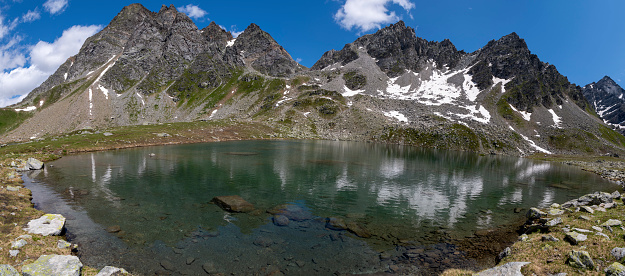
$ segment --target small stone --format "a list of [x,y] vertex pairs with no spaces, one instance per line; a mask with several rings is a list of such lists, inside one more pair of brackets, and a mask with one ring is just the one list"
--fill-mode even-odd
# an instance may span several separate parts
[[69,248],[71,245],[72,244],[64,240],[58,240],[57,243],[57,248],[62,249]]
[[161,138],[166,137],[170,137],[171,135],[167,133],[158,133],[157,135],[156,133],[157,137],[163,137]]
[[623,264],[616,262],[614,262],[604,270],[606,276],[625,276],[625,267]]
[[614,199],[621,199],[621,196],[620,192],[616,191],[615,190],[612,194],[611,192],[611,197]]
[[545,235],[547,236],[542,236],[541,240],[544,242],[556,242],[560,240],[556,238],[551,235]]
[[332,217],[328,218],[327,219],[326,226],[328,229],[335,230],[345,230],[348,228],[346,224],[343,219]]
[[110,132],[104,132],[103,135],[107,137],[110,136],[112,136],[114,134]]
[[550,206],[550,208],[555,209],[559,209],[562,207],[557,203],[552,203]]
[[575,232],[570,232],[566,233],[564,240],[568,242],[572,245],[576,245],[583,241],[584,241],[588,238],[587,237],[586,235]]
[[510,247],[506,247],[503,251],[498,254],[497,259],[499,261],[500,261],[505,258],[511,255],[512,254],[511,249]]
[[529,238],[530,237],[526,234],[522,234],[521,237],[520,235],[518,240],[521,241],[527,241]]
[[9,250],[9,254],[11,257],[15,257],[19,254],[19,250]]
[[11,191],[15,192],[19,191],[20,187],[14,186],[7,186],[7,188],[5,188],[9,191]]
[[171,271],[175,270],[175,266],[169,261],[168,260],[164,260],[160,262],[161,267],[163,267],[165,269],[169,271]]
[[107,227],[106,230],[108,233],[117,233],[121,231],[122,230],[120,226],[119,225],[115,225],[113,226]]
[[288,217],[287,217],[283,215],[274,215],[273,218],[273,223],[278,226],[287,226],[289,225],[289,221]]
[[593,231],[585,229],[577,228],[573,228],[572,230],[577,232],[584,233],[592,233]]
[[571,251],[566,262],[568,264],[573,267],[584,269],[594,269],[595,265],[593,261],[588,252],[584,251]]
[[5,276],[21,276],[21,274],[12,266],[7,264],[4,264],[0,265],[0,275]]
[[101,270],[100,270],[98,274],[94,275],[97,276],[117,276],[130,274],[124,269],[111,266],[106,266]]
[[625,257],[625,248],[622,248],[616,247],[611,250],[611,255],[615,257],[616,259],[620,261],[624,259]]
[[530,208],[526,214],[526,217],[530,220],[541,219],[539,218],[544,217],[548,214],[539,209],[532,207],[534,208]]
[[202,265],[203,270],[207,273],[209,274],[216,273],[217,271],[215,268],[214,264],[210,262],[207,262]]
[[603,233],[599,232],[594,235],[596,235],[604,237],[605,239],[610,240],[610,237]]
[[19,249],[26,245],[28,243],[25,240],[21,239],[14,242],[11,242],[12,244],[11,248],[15,249]]
[[32,236],[30,235],[22,235],[17,238],[19,239],[28,239],[32,240]]
[[545,223],[546,226],[552,227],[557,225],[563,222],[562,219],[563,218],[558,217],[556,218],[551,220]]
[[593,219],[588,216],[582,215],[578,217],[580,218],[579,219],[587,221],[591,221]]
[[558,216],[564,214],[564,211],[560,209],[549,209],[548,214],[552,216]]
[[603,226],[608,226],[613,227],[622,225],[622,221],[613,219],[610,219],[607,221],[600,225]]
[[594,214],[594,210],[590,207],[586,206],[580,206],[580,211],[586,212],[587,213]]
[[191,265],[195,260],[196,259],[192,257],[188,257],[186,260],[186,264],[189,265]]

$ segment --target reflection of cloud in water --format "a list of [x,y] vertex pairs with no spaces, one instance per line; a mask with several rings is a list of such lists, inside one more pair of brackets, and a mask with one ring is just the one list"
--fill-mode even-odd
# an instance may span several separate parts
[[[528,167],[518,171],[517,176],[518,179],[520,180],[536,176],[538,174],[544,173],[550,170],[551,168],[551,164],[547,163],[537,164],[532,164],[526,161],[524,165]],[[519,164],[519,162],[516,163]]]
[[96,171],[96,166],[93,152],[91,154],[91,162],[92,176],[92,180],[95,185],[94,187],[96,192],[102,193],[104,198],[110,202],[116,207],[120,207],[119,197],[116,196],[115,193],[110,190],[108,186],[109,186],[112,178],[112,169],[110,163],[102,176],[98,179]]
[[538,205],[539,208],[544,208],[548,206],[553,203],[555,195],[554,196],[554,191],[551,189],[546,189],[548,190],[544,191],[543,198],[539,204]]
[[381,161],[380,168],[380,174],[386,178],[390,178],[389,179],[398,177],[404,173],[405,164],[405,160],[404,159],[394,158],[388,158],[390,159],[385,159]]
[[343,173],[337,178],[336,185],[337,190],[355,190],[359,187],[358,186],[355,182],[350,180],[348,177],[348,169],[346,165],[343,169]]
[[500,199],[498,204],[499,206],[509,204],[515,204],[522,203],[523,197],[523,189],[519,187],[517,187],[510,195],[504,196]]

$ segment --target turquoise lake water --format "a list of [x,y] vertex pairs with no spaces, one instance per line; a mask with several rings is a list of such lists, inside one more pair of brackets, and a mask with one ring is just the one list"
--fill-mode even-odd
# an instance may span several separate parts
[[[139,274],[169,273],[173,275],[201,275],[209,272],[241,275],[266,274],[279,270],[288,275],[390,272],[393,265],[401,264],[414,273],[428,274],[450,267],[473,267],[477,265],[452,242],[474,235],[475,231],[491,229],[519,221],[525,212],[515,213],[514,208],[545,207],[554,202],[561,203],[590,192],[616,190],[616,185],[573,167],[517,158],[366,143],[325,141],[238,141],[230,142],[152,147],[93,153],[70,156],[48,163],[45,170],[28,174],[25,185],[33,191],[35,206],[47,212],[61,213],[67,217],[68,239],[80,245],[80,259],[92,266],[116,265],[127,268]],[[239,195],[254,205],[258,211],[245,214],[229,214],[210,202],[214,196]],[[365,229],[373,236],[362,239],[349,231],[330,228],[326,220],[331,217]],[[286,210],[291,218],[287,226],[276,226],[267,211],[277,206]],[[439,265],[424,265],[426,258],[417,258],[409,250],[435,251],[428,260]],[[105,229],[118,225],[121,232],[109,233]]]

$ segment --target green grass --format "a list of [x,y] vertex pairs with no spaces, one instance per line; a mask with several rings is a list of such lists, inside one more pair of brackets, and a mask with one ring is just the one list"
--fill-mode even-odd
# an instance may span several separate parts
[[625,147],[625,136],[617,132],[602,125],[600,126],[599,127],[599,132],[601,133],[601,137],[605,139],[614,145],[621,148]]
[[18,126],[25,120],[32,116],[32,112],[18,112],[13,109],[0,109],[0,136],[14,129]]

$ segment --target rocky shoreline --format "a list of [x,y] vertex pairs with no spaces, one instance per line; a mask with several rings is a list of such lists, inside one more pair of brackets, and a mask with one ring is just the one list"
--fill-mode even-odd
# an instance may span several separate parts
[[[118,273],[126,272],[118,268],[108,267],[102,270],[103,273],[112,273],[110,274],[101,274],[93,268],[83,267],[77,257],[72,259],[56,256],[71,256],[76,255],[76,250],[75,245],[72,245],[63,240],[59,235],[55,240],[46,242],[45,245],[37,245],[50,247],[58,249],[58,254],[50,254],[54,250],[43,249],[40,256],[28,255],[23,259],[0,258],[1,263],[8,263],[13,265],[6,265],[0,266],[0,271],[15,272],[21,270],[23,274],[36,263],[39,268],[41,263],[48,263],[52,260],[59,260],[69,266],[78,267],[79,271],[76,275],[122,275]],[[20,161],[14,158],[12,163],[5,160],[0,168],[2,171],[2,182],[11,184],[1,186],[0,191],[4,196],[9,196],[28,203],[28,206],[20,208],[3,203],[2,214],[3,218],[9,215],[5,211],[15,207],[15,212],[11,213],[26,212],[26,209],[30,209],[29,212],[38,214],[28,214],[29,221],[23,220],[14,226],[25,232],[21,226],[26,224],[30,221],[42,217],[42,213],[34,209],[30,200],[32,197],[29,190],[21,187],[19,175],[19,171],[38,169],[39,165],[35,160],[24,160]],[[623,183],[625,179],[625,173],[622,172],[625,167],[625,162],[615,161],[606,161],[598,160],[596,161],[559,161],[565,164],[577,166],[584,170],[595,173],[604,178],[612,180],[618,183]],[[36,233],[33,239],[33,234],[22,233],[18,234],[10,235],[1,240],[0,248],[15,250],[17,248],[11,248],[13,244],[24,247],[35,246],[39,239]],[[524,265],[520,265],[514,262],[517,250],[515,248],[518,244],[541,243],[541,239],[538,241],[532,241],[531,234],[529,239],[515,243],[510,250],[513,254],[507,257],[502,256],[502,262],[510,262],[514,264],[505,265],[505,269],[526,267],[534,267],[534,263],[523,261]],[[563,212],[567,214],[571,213],[580,212],[585,209],[585,205],[573,206],[580,210],[570,209],[572,205],[570,206],[562,204],[569,209],[564,208]],[[415,256],[426,256],[419,252],[424,249],[406,247],[406,256],[414,253]],[[401,266],[394,266],[388,271],[402,272]],[[451,274],[443,272],[446,275],[464,275],[469,272],[464,272],[456,274],[451,269]],[[615,199],[619,208],[622,206],[620,199]],[[551,210],[543,211],[549,215],[551,215],[555,212]],[[610,213],[613,210],[600,205],[599,208],[604,208]],[[558,240],[565,241],[564,236]],[[19,274],[5,274],[8,275],[21,275]],[[613,267],[619,266],[615,263]],[[606,267],[600,265],[596,267]],[[82,266],[82,274],[80,272]]]

